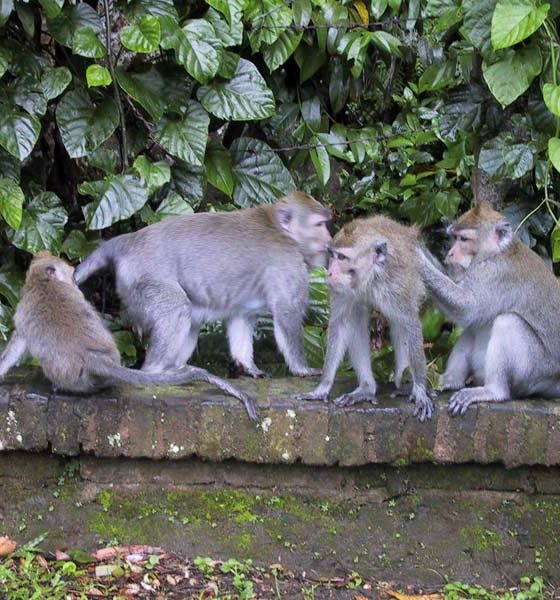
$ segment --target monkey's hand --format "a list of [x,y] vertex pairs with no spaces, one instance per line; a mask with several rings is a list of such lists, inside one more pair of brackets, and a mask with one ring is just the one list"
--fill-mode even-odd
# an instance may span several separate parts
[[291,373],[296,376],[305,377],[318,376],[322,375],[322,369],[316,368],[306,367],[298,369],[291,369]]
[[422,422],[432,417],[433,411],[433,404],[431,396],[426,390],[420,387],[413,386],[413,390],[410,396],[410,400],[415,402],[415,408],[413,414],[415,416]]
[[298,394],[291,395],[293,399],[298,401],[305,400],[314,400],[327,401],[330,388],[326,388],[320,386],[309,392]]
[[448,408],[452,415],[454,416],[458,414],[464,415],[471,404],[482,402],[500,402],[509,400],[509,397],[500,395],[497,396],[491,389],[481,386],[480,387],[464,388],[458,391],[451,396]]
[[374,389],[358,388],[352,392],[341,395],[334,400],[335,405],[339,407],[345,407],[353,405],[360,402],[369,402],[373,404],[377,404],[377,400]]

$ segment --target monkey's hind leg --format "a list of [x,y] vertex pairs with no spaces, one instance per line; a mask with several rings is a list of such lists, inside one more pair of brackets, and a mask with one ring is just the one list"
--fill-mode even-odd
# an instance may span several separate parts
[[268,374],[257,367],[254,362],[253,351],[253,323],[251,319],[244,315],[240,315],[229,320],[227,324],[227,331],[230,349],[230,353],[236,366],[244,373],[254,378],[268,377]]

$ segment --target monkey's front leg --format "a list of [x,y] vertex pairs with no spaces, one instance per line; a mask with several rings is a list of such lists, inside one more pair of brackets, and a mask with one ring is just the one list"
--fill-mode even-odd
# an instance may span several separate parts
[[16,332],[14,332],[0,357],[0,378],[3,378],[6,374],[18,361],[24,354],[26,350],[26,343],[24,338]]

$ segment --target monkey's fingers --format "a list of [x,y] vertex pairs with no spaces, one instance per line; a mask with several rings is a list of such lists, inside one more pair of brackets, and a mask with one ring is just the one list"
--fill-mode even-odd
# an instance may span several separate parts
[[450,400],[448,408],[449,412],[454,416],[459,414],[464,415],[471,404],[476,401],[473,395],[471,394],[472,390],[466,389],[462,389],[453,394]]
[[291,398],[297,401],[322,401],[326,402],[328,399],[328,390],[327,392],[319,390],[315,390],[305,393],[295,394],[291,395]]
[[418,402],[417,400],[413,415],[423,422],[432,418],[433,412],[433,405],[431,401],[424,401]]
[[256,422],[259,421],[257,411],[258,406],[255,401],[251,398],[243,394],[243,398],[241,398],[246,410],[249,417],[252,421]]
[[335,405],[339,407],[344,407],[351,406],[357,403],[362,402],[369,402],[373,404],[377,404],[377,399],[374,393],[358,390],[349,393],[343,394],[334,400]]

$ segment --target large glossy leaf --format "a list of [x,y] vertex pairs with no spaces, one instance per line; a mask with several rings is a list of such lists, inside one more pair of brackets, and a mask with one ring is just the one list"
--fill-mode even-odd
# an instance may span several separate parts
[[159,120],[162,116],[167,106],[166,97],[166,82],[157,68],[151,67],[146,71],[139,73],[128,72],[122,67],[117,67],[116,72],[117,80],[121,88],[143,107],[150,115],[155,120]]
[[300,43],[303,36],[303,31],[285,30],[273,44],[264,46],[262,52],[265,62],[271,72],[283,65],[294,52]]
[[127,218],[131,216],[141,209],[148,200],[148,191],[146,186],[135,176],[129,174],[120,176],[109,176],[97,186],[79,186],[80,193],[91,193],[95,187],[97,200],[84,208],[87,228],[91,230],[96,230],[108,227],[114,223]]
[[0,111],[0,145],[8,151],[11,155],[23,160],[27,157],[33,148],[39,136],[41,125],[40,121],[34,116],[22,111],[17,110],[13,107],[3,106]]
[[0,79],[4,75],[8,68],[9,67],[12,56],[11,52],[8,48],[0,47]]
[[19,159],[10,154],[2,148],[0,148],[0,177],[8,178],[12,180],[17,183],[20,181],[20,173],[21,163]]
[[232,165],[235,184],[233,200],[239,207],[246,207],[274,201],[279,197],[296,188],[293,178],[277,154],[265,142],[247,137],[241,137],[234,141],[231,147]]
[[241,20],[234,20],[230,23],[225,21],[216,10],[209,9],[204,18],[209,21],[213,27],[216,35],[224,47],[236,46],[242,44],[243,34],[243,24]]
[[521,177],[531,170],[534,164],[533,157],[535,153],[535,149],[532,145],[526,144],[515,144],[507,135],[501,135],[483,144],[479,157],[479,166],[495,179],[508,178],[516,179]]
[[43,92],[41,80],[34,75],[23,75],[12,83],[11,88],[13,102],[31,114],[40,116],[44,115],[47,109],[47,100]]
[[174,6],[173,0],[130,0],[132,1],[123,3],[121,8],[124,14],[131,20],[138,19],[147,15],[152,15],[156,17],[170,18],[176,22],[178,22],[179,18],[177,11]]
[[300,44],[294,54],[294,58],[300,70],[299,77],[300,84],[311,78],[327,61],[327,55],[324,51],[319,50],[315,47],[304,44]]
[[70,157],[75,158],[83,156],[95,149],[104,141],[111,136],[117,127],[119,118],[117,109],[112,98],[108,96],[98,104],[94,104],[86,92],[82,90],[74,90],[66,93],[59,103],[56,112],[56,119],[63,142]]
[[455,81],[455,73],[456,65],[455,61],[449,60],[432,64],[420,77],[418,86],[420,92],[439,90],[451,86]]
[[112,82],[112,78],[110,72],[106,67],[97,64],[89,65],[86,71],[86,79],[88,87],[102,87],[110,85]]
[[124,27],[120,32],[121,43],[127,48],[133,51],[141,53],[147,53],[155,51],[159,46],[161,33],[159,20],[153,16],[145,16],[137,23]]
[[203,19],[194,19],[186,22],[182,29],[176,33],[171,43],[175,50],[177,61],[182,64],[189,74],[201,83],[205,83],[210,79],[215,76],[220,65],[220,55],[221,43],[217,36],[211,23]]
[[275,111],[274,96],[254,64],[245,59],[240,59],[235,76],[228,82],[214,82],[206,86],[202,86],[197,92],[198,99],[207,111],[222,119],[229,120],[256,120],[270,117]]
[[293,16],[291,8],[281,0],[252,0],[245,9],[245,17],[251,24],[251,28],[248,34],[252,51],[257,53],[262,43],[270,45],[274,43],[283,31],[291,25]]
[[40,4],[44,10],[48,18],[53,18],[57,17],[60,13],[64,4],[64,0],[39,0]]
[[0,178],[0,214],[5,222],[14,230],[19,229],[22,221],[22,213],[24,198],[23,192],[16,182],[9,178]]
[[91,27],[83,27],[76,30],[72,39],[72,50],[74,54],[97,59],[102,58],[106,52],[106,48],[99,38],[96,32]]
[[550,7],[549,3],[537,6],[533,0],[498,0],[493,15],[491,27],[491,36],[493,48],[496,50],[510,47],[522,41],[531,35],[542,25],[546,18]]
[[162,220],[162,219],[183,214],[188,214],[193,213],[193,209],[191,205],[175,192],[171,191],[169,193],[162,201],[155,212],[156,220]]
[[522,48],[516,51],[512,50],[505,51],[501,60],[490,65],[483,61],[483,76],[493,95],[503,107],[508,106],[528,89],[535,77],[542,71],[542,59],[540,50],[537,45]]
[[311,144],[316,146],[310,149],[310,157],[318,176],[320,183],[324,186],[327,184],[330,177],[330,159],[327,151],[324,146],[320,144],[318,138],[311,138]]
[[217,142],[213,142],[208,145],[205,160],[205,168],[209,183],[230,197],[232,196],[234,187],[233,175],[230,155],[223,145]]
[[72,47],[73,39],[75,32],[82,28],[91,28],[96,34],[100,32],[102,28],[101,21],[96,11],[86,2],[82,2],[73,6],[66,6],[62,11],[59,16],[48,21],[48,27],[49,31],[58,42],[63,45],[68,47]]
[[208,113],[202,108],[198,102],[190,101],[185,115],[166,115],[158,122],[155,136],[161,145],[173,155],[190,164],[200,166],[204,165],[204,158],[208,135],[208,128],[210,120]]
[[72,80],[72,75],[70,71],[67,67],[59,67],[57,68],[48,68],[44,70],[41,79],[43,93],[47,100],[51,100],[57,97],[65,90]]
[[548,83],[543,86],[543,96],[547,109],[556,116],[560,117],[560,85],[556,85]]
[[204,168],[188,164],[182,161],[178,160],[172,169],[171,189],[179,195],[187,200],[192,206],[196,206],[204,197],[206,190],[206,182],[204,176]]
[[484,54],[492,50],[491,41],[491,25],[494,9],[496,4],[496,0],[463,0],[464,15],[463,26],[461,31],[466,38],[477,48]]
[[148,194],[150,195],[156,190],[171,180],[171,176],[170,165],[164,161],[160,161],[153,163],[145,156],[138,156],[132,165],[140,176],[145,181],[148,188]]
[[64,234],[64,226],[67,222],[68,216],[66,211],[57,195],[51,192],[44,192],[34,197],[23,210],[23,216],[21,225],[18,231],[9,232],[8,236],[12,244],[25,251],[33,254],[41,250],[47,249],[58,255]]
[[548,155],[551,162],[557,171],[560,172],[560,139],[557,137],[551,137],[548,142]]
[[71,231],[67,238],[63,242],[60,249],[61,253],[66,255],[71,260],[82,260],[92,252],[99,245],[99,240],[88,240],[82,231],[76,229]]

